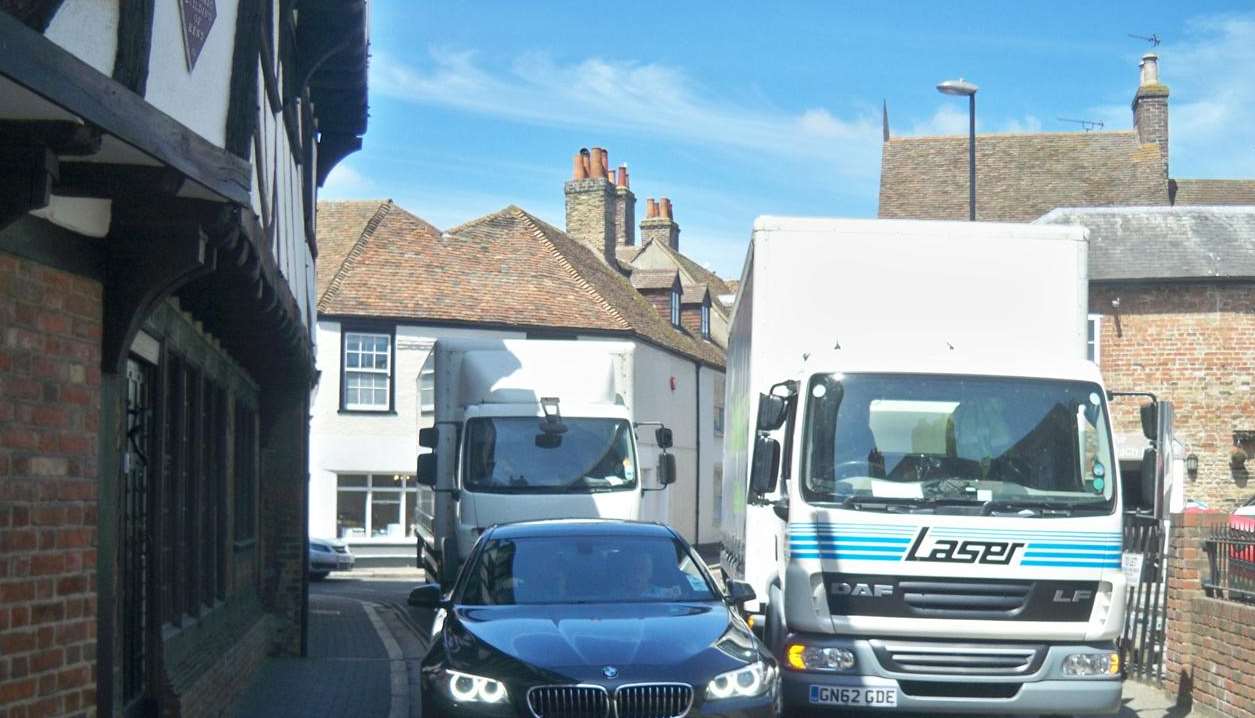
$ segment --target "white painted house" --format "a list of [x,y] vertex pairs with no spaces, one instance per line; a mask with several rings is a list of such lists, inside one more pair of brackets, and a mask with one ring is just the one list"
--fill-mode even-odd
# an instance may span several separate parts
[[[311,535],[344,538],[364,563],[397,563],[414,561],[416,513],[430,510],[430,495],[413,481],[419,427],[429,426],[432,399],[430,353],[435,341],[446,338],[539,338],[578,341],[631,341],[635,346],[635,413],[639,420],[660,420],[673,429],[678,481],[666,491],[647,493],[645,518],[670,523],[695,543],[716,540],[722,447],[723,351],[709,337],[709,321],[701,322],[702,304],[673,270],[664,290],[635,289],[631,281],[579,242],[514,206],[443,232],[388,201],[319,203],[318,364],[322,373],[312,404],[309,528]],[[657,452],[651,431],[639,433],[643,486],[653,486]]]

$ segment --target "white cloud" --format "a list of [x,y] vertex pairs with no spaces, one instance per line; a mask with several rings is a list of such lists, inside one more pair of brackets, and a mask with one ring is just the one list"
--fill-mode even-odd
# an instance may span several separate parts
[[[1255,124],[1250,120],[1255,103],[1255,15],[1223,15],[1196,18],[1187,23],[1181,40],[1166,42],[1158,48],[1161,81],[1170,86],[1169,123],[1171,174],[1175,177],[1239,178],[1252,176],[1255,156]],[[1127,102],[1095,108],[1094,112],[1114,127],[1130,127],[1132,117]]]
[[861,111],[846,119],[818,106],[794,113],[717,96],[700,87],[680,69],[658,64],[608,60],[595,57],[567,64],[557,63],[548,54],[532,53],[518,57],[507,71],[486,70],[471,51],[432,50],[430,64],[412,68],[380,53],[372,58],[371,91],[400,100],[440,106],[537,125],[597,129],[645,134],[696,144],[769,155],[792,160],[821,160],[834,179],[861,180],[870,188],[878,170],[880,143],[878,114]]
[[[970,118],[966,102],[955,101],[939,105],[933,115],[927,119],[914,124],[909,131],[903,134],[917,136],[967,135],[969,131]],[[986,126],[980,115],[978,107],[977,126],[978,132],[1014,133],[1027,133],[1040,132],[1043,127],[1040,119],[1032,115],[1001,121],[991,129]]]
[[370,179],[353,169],[347,161],[341,161],[328,175],[323,186],[319,192],[320,196],[330,199],[359,197],[370,192],[374,186]]

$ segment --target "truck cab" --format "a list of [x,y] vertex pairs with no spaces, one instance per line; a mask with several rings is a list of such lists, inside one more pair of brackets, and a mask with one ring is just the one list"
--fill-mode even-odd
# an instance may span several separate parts
[[[420,521],[421,562],[433,577],[449,580],[485,528],[501,523],[550,518],[588,518],[639,519],[645,487],[636,438],[637,427],[630,404],[632,346],[624,343],[527,340],[471,341],[444,340],[434,346],[435,374],[434,426],[419,430],[419,446],[431,451],[419,454],[417,479],[426,489],[433,505],[425,521]],[[661,450],[656,488],[664,487],[674,479],[674,458],[664,452],[670,445],[670,431],[660,426],[654,438]]]

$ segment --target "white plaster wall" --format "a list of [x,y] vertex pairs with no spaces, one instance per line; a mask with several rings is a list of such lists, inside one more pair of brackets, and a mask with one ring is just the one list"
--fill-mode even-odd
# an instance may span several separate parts
[[[697,414],[695,394],[695,366],[692,360],[676,356],[652,346],[638,343],[636,353],[635,386],[635,412],[637,421],[661,421],[672,430],[674,444],[671,452],[676,456],[677,481],[664,491],[647,493],[641,519],[667,522],[690,541],[695,537],[695,506],[693,502],[697,472],[695,423]],[[656,469],[658,451],[654,444],[652,430],[638,431],[640,459],[645,485],[649,489],[657,486]],[[677,387],[672,391],[669,383],[674,376]]]
[[53,18],[45,34],[49,40],[70,52],[103,74],[111,76],[115,64],[120,3],[108,0],[65,0]]
[[237,10],[237,3],[231,0],[216,0],[217,15],[194,69],[188,72],[178,0],[156,0],[154,13],[153,39],[145,99],[207,140],[220,147],[224,145]]

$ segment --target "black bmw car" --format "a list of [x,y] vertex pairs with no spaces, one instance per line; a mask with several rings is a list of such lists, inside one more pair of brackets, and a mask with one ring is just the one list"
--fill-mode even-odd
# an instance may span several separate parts
[[481,536],[450,591],[429,583],[413,590],[410,604],[437,608],[432,645],[422,664],[423,716],[524,716],[530,718],[678,718],[682,716],[766,717],[779,715],[778,664],[733,608],[754,596],[747,584],[732,582],[726,597],[691,547],[671,529],[655,524],[614,521],[569,520],[529,522],[492,527]]

